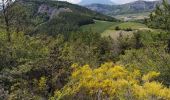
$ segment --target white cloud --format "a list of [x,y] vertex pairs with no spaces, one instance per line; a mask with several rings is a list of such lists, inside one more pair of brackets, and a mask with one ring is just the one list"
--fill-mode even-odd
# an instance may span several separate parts
[[[110,0],[113,1],[115,3],[121,4],[128,3],[134,1],[138,1],[136,0]],[[83,0],[59,0],[61,1],[65,1],[76,4],[81,2]],[[148,1],[156,1],[154,0],[145,0]],[[104,1],[105,0],[103,0],[103,1]]]
[[72,3],[77,4],[81,2],[81,0],[59,0],[62,1],[66,1]]
[[[136,0],[110,0],[114,2],[115,3],[120,4],[129,3],[127,2],[138,1]],[[80,3],[82,0],[58,0],[61,1],[65,1],[76,4]],[[145,0],[148,1],[156,1],[154,0]],[[1,3],[2,0],[0,0]],[[103,0],[103,1],[104,1],[105,0]]]

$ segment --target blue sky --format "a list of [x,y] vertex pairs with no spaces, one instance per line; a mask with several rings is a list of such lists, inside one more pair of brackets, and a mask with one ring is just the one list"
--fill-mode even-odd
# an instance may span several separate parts
[[[127,2],[137,1],[135,0],[110,0],[114,2],[115,3],[120,4],[129,3]],[[80,0],[60,0],[63,1],[67,1],[72,3],[76,3],[74,4],[79,3],[82,1]],[[148,1],[156,1],[154,0],[145,0]]]

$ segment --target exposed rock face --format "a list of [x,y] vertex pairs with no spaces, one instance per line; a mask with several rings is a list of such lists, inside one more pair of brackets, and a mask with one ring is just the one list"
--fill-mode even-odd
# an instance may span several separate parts
[[39,7],[38,12],[39,13],[46,13],[50,18],[51,20],[54,16],[58,16],[60,13],[65,12],[71,12],[73,11],[69,8],[59,8],[59,9],[51,7],[45,4],[43,4]]

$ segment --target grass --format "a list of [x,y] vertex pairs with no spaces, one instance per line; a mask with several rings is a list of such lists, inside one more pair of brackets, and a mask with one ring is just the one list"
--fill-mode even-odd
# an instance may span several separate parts
[[[126,37],[128,37],[126,36],[130,37],[132,36],[134,31],[138,30],[149,30],[149,28],[145,25],[140,23],[134,22],[116,22],[100,21],[96,20],[94,24],[86,25],[85,25],[80,28],[84,31],[90,31],[100,33],[102,37],[106,37],[110,36],[111,37],[115,40],[117,40],[117,39],[120,35],[121,34]],[[116,25],[117,26],[119,27],[123,30],[117,30],[119,31],[115,30]],[[133,31],[124,31],[124,29],[128,29],[126,28],[131,28]]]
[[89,31],[99,33],[101,33],[108,29],[110,27],[116,24],[118,22],[113,22],[103,21],[95,20],[95,23],[94,24],[86,25],[82,26],[81,29],[83,31]]
[[101,35],[102,37],[106,37],[110,36],[112,39],[117,40],[117,39],[120,35],[121,34],[125,37],[131,37],[133,35],[133,31],[119,31],[111,30],[108,30],[104,31]]
[[130,21],[143,19],[147,18],[149,16],[150,12],[145,12],[141,13],[127,14],[117,15],[114,17],[121,20],[125,20],[123,19],[128,17],[131,18]]
[[134,22],[125,22],[123,23],[122,23],[118,25],[121,29],[125,29],[130,28],[134,30],[136,30],[142,28],[147,28],[147,26],[143,24]]
[[141,12],[143,13],[138,13],[126,14],[118,15],[115,17],[121,17],[121,16],[125,17],[132,16],[149,16],[150,12]]
[[[123,36],[127,36],[125,37],[129,36],[128,37],[133,35],[133,32],[136,30],[141,30],[139,29],[144,30],[144,29],[149,30],[149,28],[145,25],[140,23],[132,22],[125,22],[123,23],[118,23],[112,26],[107,29],[101,34],[103,38],[104,37],[105,37],[109,36],[113,38],[115,40],[120,36],[120,32]],[[128,31],[120,30],[116,31],[115,28],[116,26],[121,27],[119,28],[124,29],[130,28],[134,31]]]

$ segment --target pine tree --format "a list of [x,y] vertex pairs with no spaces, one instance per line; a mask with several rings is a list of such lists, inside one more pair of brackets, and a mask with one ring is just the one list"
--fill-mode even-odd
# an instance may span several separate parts
[[148,26],[155,28],[163,29],[167,31],[170,31],[170,5],[169,5],[167,0],[163,0],[162,5],[156,7],[156,10],[150,14],[150,17],[147,21]]

